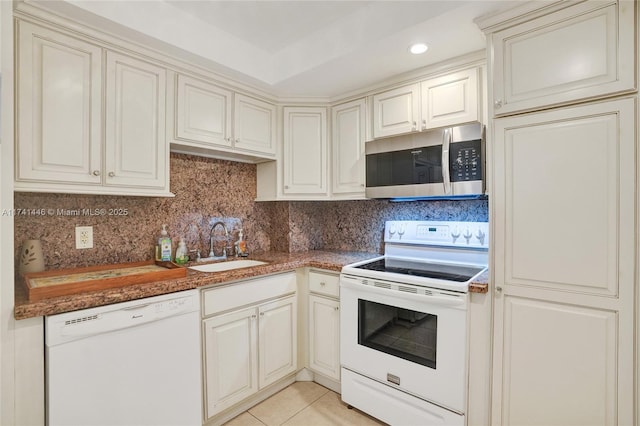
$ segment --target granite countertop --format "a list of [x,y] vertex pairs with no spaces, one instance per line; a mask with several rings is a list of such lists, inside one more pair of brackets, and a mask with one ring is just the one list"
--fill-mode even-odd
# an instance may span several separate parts
[[[374,253],[331,251],[310,251],[298,253],[264,252],[251,255],[249,259],[264,261],[268,264],[212,273],[204,273],[187,269],[187,276],[183,278],[166,280],[109,289],[41,300],[34,302],[28,302],[26,290],[21,282],[16,282],[14,317],[19,320],[33,317],[44,316],[100,306],[180,291],[219,284],[275,273],[288,271],[303,267],[312,267],[339,272],[344,265],[375,257]],[[476,293],[486,293],[488,289],[488,274],[484,273],[471,284],[469,291]]]

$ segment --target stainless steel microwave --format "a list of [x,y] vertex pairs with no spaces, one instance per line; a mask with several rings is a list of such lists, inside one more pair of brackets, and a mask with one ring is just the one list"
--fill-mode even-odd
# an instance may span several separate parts
[[485,195],[485,148],[484,127],[479,122],[466,125],[371,141],[367,142],[365,147],[366,161],[366,197],[373,198],[408,199],[433,198],[449,199],[464,198],[479,198]]

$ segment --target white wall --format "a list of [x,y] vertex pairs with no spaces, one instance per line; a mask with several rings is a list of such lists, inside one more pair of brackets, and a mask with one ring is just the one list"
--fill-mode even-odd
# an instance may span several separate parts
[[[14,291],[13,274],[13,221],[11,216],[3,215],[0,218],[0,272],[0,424],[7,425],[15,425],[14,358],[14,330],[15,322],[13,318]],[[2,80],[0,104],[1,104],[0,165],[0,209],[5,210],[13,207],[13,99],[13,63],[12,48],[13,42],[12,1],[0,1],[0,69]]]

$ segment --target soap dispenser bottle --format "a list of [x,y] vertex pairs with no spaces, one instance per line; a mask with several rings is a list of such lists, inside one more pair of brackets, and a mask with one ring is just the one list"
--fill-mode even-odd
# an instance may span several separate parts
[[166,229],[167,225],[163,223],[158,241],[159,261],[171,261],[172,246],[171,239]]
[[184,241],[183,237],[180,237],[180,240],[178,246],[176,250],[175,261],[175,263],[180,264],[186,264],[188,260],[188,252],[186,244]]
[[243,240],[243,229],[240,229],[239,232],[238,239],[235,243],[235,250],[236,256],[244,257],[248,256],[246,244],[246,241]]

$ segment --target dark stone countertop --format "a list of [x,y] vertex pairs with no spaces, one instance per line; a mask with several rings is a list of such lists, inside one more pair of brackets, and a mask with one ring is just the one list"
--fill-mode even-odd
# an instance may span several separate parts
[[[264,261],[268,264],[211,273],[188,270],[186,277],[133,285],[40,300],[33,302],[28,301],[26,290],[22,282],[16,282],[14,317],[19,320],[34,317],[51,315],[127,301],[185,290],[216,285],[275,273],[289,271],[304,267],[311,267],[339,272],[344,265],[374,257],[376,253],[332,251],[310,251],[298,253],[266,252],[253,254],[248,259]],[[470,285],[469,291],[473,293],[486,293],[488,289],[488,274],[484,274]]]

